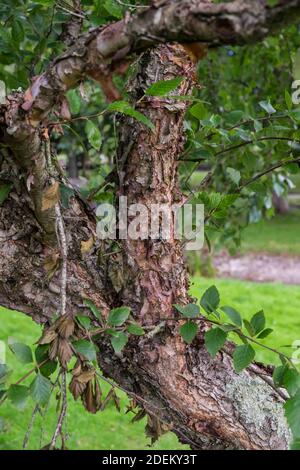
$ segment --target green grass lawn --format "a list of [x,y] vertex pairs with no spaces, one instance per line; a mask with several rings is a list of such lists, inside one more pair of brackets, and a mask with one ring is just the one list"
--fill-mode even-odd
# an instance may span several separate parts
[[[67,425],[70,436],[66,446],[73,450],[81,449],[88,450],[106,450],[147,449],[150,441],[145,435],[144,431],[145,425],[145,420],[132,424],[131,420],[134,414],[125,414],[127,399],[122,392],[117,392],[121,398],[122,412],[118,413],[111,404],[104,412],[93,415],[87,413],[80,402],[74,402],[73,398],[69,396],[69,407]],[[20,412],[7,401],[0,408],[0,449],[21,449],[23,440],[33,408],[33,402],[30,401],[26,409]],[[12,337],[20,342],[32,345],[40,337],[40,328],[29,318],[22,314],[6,310],[0,307],[0,321],[1,327],[0,340],[7,342],[8,337]],[[9,349],[6,356],[6,363],[14,370],[10,379],[12,384],[30,370],[30,365],[22,365],[17,361]],[[52,400],[51,406],[44,421],[43,438],[43,445],[48,444],[51,439],[51,434],[55,427],[56,414],[54,400]],[[188,448],[187,446],[182,446],[174,434],[170,433],[163,436],[152,449],[173,450]],[[38,449],[40,441],[40,431],[43,420],[38,416],[30,442],[29,449]],[[104,390],[108,391],[108,386],[100,384]],[[24,384],[30,384],[29,378]]]
[[300,223],[300,210],[292,210],[289,214],[283,215],[276,215],[270,220],[263,220],[258,223],[249,225],[244,231],[242,238],[242,252],[266,252],[274,254],[281,254],[300,255],[300,239],[299,235]]
[[[242,315],[248,318],[257,311],[263,308],[266,314],[268,327],[274,328],[274,332],[265,342],[277,348],[283,345],[290,344],[296,339],[300,339],[300,320],[298,312],[300,301],[300,289],[295,286],[286,286],[279,284],[260,284],[231,280],[214,280],[194,277],[191,287],[191,294],[199,298],[207,287],[214,284],[218,287],[223,305],[231,305],[240,311]],[[106,450],[115,449],[123,450],[128,449],[146,449],[149,441],[144,434],[144,421],[134,424],[130,423],[131,416],[124,413],[127,400],[121,392],[123,412],[119,413],[111,406],[102,413],[91,415],[84,410],[80,402],[76,403],[70,398],[69,410],[67,423],[70,436],[68,443],[69,449],[102,449]],[[25,432],[31,415],[32,403],[22,413],[16,409],[7,401],[0,409],[0,431],[4,427],[0,435],[0,449],[20,449]],[[1,327],[0,340],[6,341],[11,336],[21,342],[32,344],[36,341],[40,334],[40,328],[23,315],[0,308]],[[7,363],[14,370],[10,381],[15,382],[30,368],[18,363],[10,351],[7,351]],[[161,438],[155,445],[153,449],[178,449],[182,448],[175,435],[169,433]],[[48,443],[55,423],[56,414],[52,403],[45,421],[43,433],[43,444]],[[38,417],[30,443],[30,448],[39,448],[40,436],[40,431],[42,420]],[[263,349],[258,349],[257,359],[266,362],[274,362],[274,355]]]

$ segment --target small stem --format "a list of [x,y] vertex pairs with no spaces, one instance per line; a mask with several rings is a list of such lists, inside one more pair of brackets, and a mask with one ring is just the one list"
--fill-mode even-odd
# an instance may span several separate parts
[[62,431],[63,424],[66,417],[67,409],[67,398],[66,377],[66,372],[64,369],[62,372],[62,379],[61,390],[63,399],[60,413],[56,427],[56,428],[53,435],[49,449],[49,450],[53,450],[55,447],[57,439],[59,435]]

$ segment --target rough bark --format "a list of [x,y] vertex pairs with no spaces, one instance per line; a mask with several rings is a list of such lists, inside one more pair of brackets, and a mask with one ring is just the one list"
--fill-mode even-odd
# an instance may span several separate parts
[[[81,299],[88,297],[106,314],[109,308],[123,303],[130,306],[137,321],[142,325],[159,324],[157,333],[130,341],[121,357],[114,354],[106,340],[99,341],[99,364],[105,373],[123,387],[141,397],[140,403],[151,417],[148,432],[154,435],[164,429],[171,429],[194,449],[287,449],[289,435],[283,414],[281,395],[272,388],[269,371],[258,365],[238,375],[232,366],[230,345],[213,360],[203,346],[203,334],[208,325],[204,320],[200,322],[201,331],[192,346],[185,345],[178,333],[179,322],[162,322],[163,318],[177,318],[172,306],[176,302],[185,303],[188,299],[186,274],[180,244],[171,237],[170,241],[152,240],[123,241],[123,251],[121,257],[108,257],[105,265],[101,253],[102,247],[96,244],[88,253],[82,255],[81,242],[90,238],[95,232],[95,221],[83,203],[75,196],[63,213],[68,240],[68,312],[73,313],[85,308]],[[1,231],[0,260],[0,304],[12,308],[16,308],[32,316],[36,322],[44,322],[56,311],[59,300],[58,270],[50,280],[44,266],[46,257],[58,255],[58,247],[46,245],[44,235],[45,229],[31,209],[31,198],[26,186],[26,169],[15,165],[7,157],[2,163],[2,177],[14,183],[14,188],[0,209]],[[129,117],[120,121],[119,176],[119,194],[128,196],[129,202],[142,202],[148,207],[154,203],[183,202],[177,183],[176,168],[183,141],[183,120],[186,104],[167,99],[148,98],[137,105],[156,124],[154,133]],[[138,100],[151,82],[180,75],[185,77],[179,93],[190,94],[193,81],[194,68],[181,46],[162,46],[143,55],[138,72],[129,86],[133,101]],[[121,273],[123,283],[116,286],[110,274],[114,269]],[[45,164],[45,178],[54,177]]]
[[[77,85],[86,76],[96,76],[106,74],[128,55],[165,42],[202,42],[211,46],[217,46],[225,44],[246,44],[259,41],[266,36],[276,31],[287,23],[297,21],[300,15],[300,0],[279,0],[276,6],[270,7],[265,0],[236,0],[228,3],[212,4],[210,0],[157,0],[152,7],[125,19],[110,25],[93,29],[92,31],[78,38],[75,44],[60,57],[56,59],[42,75],[36,77],[30,89],[25,93],[22,107],[27,113],[27,118],[32,125],[38,125],[58,103],[60,98],[68,89]],[[10,133],[15,134],[15,127],[11,122]]]

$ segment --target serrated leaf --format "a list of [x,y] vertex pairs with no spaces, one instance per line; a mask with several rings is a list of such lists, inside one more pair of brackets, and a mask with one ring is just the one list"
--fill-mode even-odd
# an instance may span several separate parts
[[96,360],[96,350],[94,344],[87,340],[79,340],[72,343],[72,344],[77,353],[78,353],[85,357],[87,360],[92,361]]
[[241,175],[240,171],[237,170],[233,168],[229,167],[226,170],[226,172],[231,180],[231,181],[237,185],[239,185],[239,183],[241,179]]
[[22,343],[12,343],[8,345],[11,350],[15,355],[20,362],[24,364],[32,363],[33,361],[32,351],[31,351],[30,347]]
[[132,334],[136,336],[141,336],[145,334],[145,332],[143,328],[139,325],[135,323],[131,323],[133,324],[128,325],[127,330],[130,334]]
[[78,322],[84,329],[89,330],[91,326],[91,321],[89,317],[82,315],[78,315],[75,317]]
[[86,135],[89,142],[92,147],[97,150],[100,150],[102,143],[102,138],[101,133],[99,129],[92,121],[88,120],[86,123],[85,128]]
[[235,370],[239,373],[240,372],[244,369],[254,360],[255,356],[255,352],[251,345],[247,344],[243,345],[237,346],[234,352],[233,357],[233,361]]
[[46,405],[50,397],[52,388],[50,380],[43,376],[42,374],[38,373],[33,381],[30,386],[30,393],[32,397],[36,403],[42,406]]
[[84,299],[84,303],[91,311],[97,319],[101,320],[102,318],[101,312],[99,310],[95,305],[90,299]]
[[111,343],[116,353],[120,353],[127,343],[128,341],[128,336],[123,332],[116,332],[111,338]]
[[168,80],[162,80],[155,83],[150,86],[145,92],[146,95],[157,96],[164,96],[173,91],[180,85],[183,80],[183,77],[176,77],[176,78]]
[[114,309],[112,309],[109,313],[108,320],[108,324],[112,326],[120,326],[128,319],[130,312],[130,308],[125,306],[123,307],[118,307]]
[[227,337],[227,333],[222,330],[223,329],[217,328],[213,328],[205,333],[205,344],[206,348],[211,356],[214,358],[218,352],[224,345],[226,341]]
[[124,101],[115,101],[109,105],[107,109],[108,111],[117,112],[130,116],[134,118],[148,127],[152,130],[156,129],[155,128],[154,124],[143,114],[138,111],[135,110],[128,102]]
[[183,339],[186,343],[191,344],[195,337],[196,337],[198,330],[198,325],[191,321],[188,321],[182,325],[179,330],[179,332]]
[[218,308],[220,302],[220,298],[219,293],[216,287],[216,286],[213,285],[206,290],[201,299],[200,304],[204,309],[207,313],[211,313]]
[[24,410],[26,406],[27,400],[29,396],[29,388],[25,386],[19,385],[11,385],[8,390],[8,397],[11,402],[15,406],[20,410]]
[[262,310],[253,315],[253,316],[250,321],[250,323],[254,331],[255,335],[256,335],[262,331],[263,329],[264,331],[266,321],[265,318],[264,311]]
[[182,305],[175,304],[174,306],[182,315],[183,316],[187,318],[195,318],[199,317],[200,313],[200,309],[198,305],[194,304]]
[[242,327],[242,320],[241,316],[239,312],[233,308],[229,306],[225,306],[220,309],[230,318],[230,319],[234,324],[240,327]]

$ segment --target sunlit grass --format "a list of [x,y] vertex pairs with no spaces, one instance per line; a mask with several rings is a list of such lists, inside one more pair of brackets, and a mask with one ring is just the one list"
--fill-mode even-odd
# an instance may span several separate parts
[[[191,294],[199,298],[210,285],[215,284],[220,291],[222,304],[236,307],[246,319],[259,310],[264,308],[267,319],[267,326],[273,328],[275,332],[265,342],[277,348],[287,344],[291,344],[293,340],[300,339],[300,319],[299,315],[300,291],[298,287],[278,284],[260,284],[231,280],[207,279],[196,277],[192,281]],[[70,436],[67,446],[71,449],[116,449],[120,450],[131,449],[146,449],[149,442],[144,433],[145,421],[134,424],[130,423],[132,415],[125,413],[127,400],[121,392],[122,413],[118,413],[111,404],[102,414],[90,415],[84,410],[80,402],[76,403],[69,397],[68,428]],[[7,401],[0,409],[0,415],[3,419],[5,431],[0,434],[0,449],[20,449],[33,406],[32,401],[28,408],[21,412],[16,409]],[[1,331],[0,339],[6,342],[8,337],[12,336],[22,342],[32,345],[40,335],[40,328],[24,315],[0,308]],[[53,403],[44,422],[43,437],[42,441],[43,445],[49,443],[56,416],[54,403]],[[178,449],[182,448],[175,435],[170,433],[161,438],[155,445],[153,449]],[[14,371],[10,380],[14,381],[21,377],[29,368],[17,362],[12,353],[7,351],[7,362]],[[29,448],[39,448],[42,419],[38,417],[32,435]],[[271,353],[259,348],[257,354],[257,359],[269,363],[278,362],[277,358]]]

